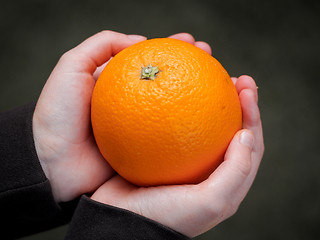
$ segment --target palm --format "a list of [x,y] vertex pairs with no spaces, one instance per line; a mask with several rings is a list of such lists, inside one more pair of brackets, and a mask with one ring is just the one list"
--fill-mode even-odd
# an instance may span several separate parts
[[[40,139],[37,141],[49,144],[52,151],[51,159],[60,159],[54,162],[55,167],[67,170],[58,172],[59,176],[52,176],[55,172],[49,172],[51,180],[58,179],[60,180],[52,185],[54,191],[63,184],[65,190],[71,194],[64,196],[59,200],[67,201],[75,198],[83,193],[93,191],[104,181],[108,179],[113,173],[112,169],[102,157],[94,141],[90,127],[90,103],[91,95],[95,82],[92,75],[80,73],[64,73],[55,68],[48,80],[37,105],[33,121],[42,124],[47,134],[42,134],[39,136],[46,136],[46,139]],[[50,99],[46,96],[54,96]],[[55,145],[54,149],[50,146]],[[52,163],[47,162],[48,166]]]
[[[198,235],[203,232],[209,230],[212,224],[216,225],[217,217],[219,213],[218,211],[214,213],[204,210],[200,213],[198,208],[194,207],[199,203],[199,191],[202,187],[199,185],[178,185],[141,188],[131,184],[119,176],[115,176],[99,188],[92,197],[95,200],[114,206],[126,209],[171,227],[177,231],[188,235],[189,232]],[[206,227],[199,223],[199,219],[202,222],[206,222]],[[199,224],[200,225],[204,228],[199,229]],[[202,218],[196,217],[200,215]],[[184,231],[188,228],[188,232]]]

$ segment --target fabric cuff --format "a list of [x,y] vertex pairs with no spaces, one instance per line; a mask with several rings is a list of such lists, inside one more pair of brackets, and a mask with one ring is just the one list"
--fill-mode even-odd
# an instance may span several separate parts
[[139,240],[143,239],[166,240],[185,240],[189,238],[163,225],[152,220],[127,210],[104,204],[93,200],[86,196],[82,196],[79,203],[72,220],[67,234],[66,239],[122,239]]
[[35,107],[35,102],[18,108],[8,112],[0,114],[0,160],[1,164],[0,173],[0,192],[2,192],[23,187],[29,186],[43,182],[47,180],[41,166],[36,152],[33,138],[32,121],[33,114]]

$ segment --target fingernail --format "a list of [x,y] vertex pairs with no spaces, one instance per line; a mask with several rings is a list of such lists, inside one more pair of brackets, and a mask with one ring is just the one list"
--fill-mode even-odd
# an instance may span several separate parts
[[236,83],[238,79],[238,78],[235,77],[231,77],[232,80],[235,85]]
[[251,149],[253,146],[254,139],[252,133],[248,132],[250,131],[244,130],[240,135],[240,143],[247,146]]
[[148,39],[144,36],[132,34],[127,36],[129,37],[128,38],[135,41],[142,41]]

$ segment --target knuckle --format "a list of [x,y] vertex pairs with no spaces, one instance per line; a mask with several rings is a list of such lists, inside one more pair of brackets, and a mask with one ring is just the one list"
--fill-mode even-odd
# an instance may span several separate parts
[[239,204],[233,201],[232,201],[228,204],[227,205],[226,213],[227,213],[226,217],[228,218],[232,216],[237,212],[239,208]]
[[115,33],[113,31],[109,30],[104,30],[100,31],[100,33],[104,34],[108,34]]
[[231,201],[226,201],[218,205],[217,203],[213,205],[207,207],[205,211],[206,211],[206,215],[207,215],[212,219],[214,219],[215,224],[217,224],[227,219],[236,213],[239,207],[239,205],[238,204]]
[[214,204],[210,204],[204,208],[204,212],[209,218],[210,219],[214,220],[216,223],[217,224],[223,220],[225,214],[224,209],[225,208],[220,205]]
[[113,35],[116,33],[114,31],[110,30],[103,30],[99,32],[98,31],[97,35],[108,36]]
[[262,155],[263,155],[265,151],[265,146],[263,142],[262,144],[262,148],[261,146],[262,150],[261,151]]
[[222,215],[220,220],[223,221],[231,217],[232,216],[238,211],[240,203],[239,203],[236,201],[231,199],[231,200],[226,201],[223,208],[223,215]]
[[73,53],[72,55],[72,49],[68,51],[61,55],[60,60],[59,58],[59,62],[64,62],[62,63],[67,62],[72,58]]
[[216,200],[213,205],[212,202],[205,204],[202,209],[203,209],[203,212],[211,219],[215,219],[216,224],[217,223],[222,222],[226,214],[226,201]]
[[247,160],[245,161],[241,161],[243,162],[239,163],[237,169],[241,176],[245,178],[247,178],[251,171],[251,161]]

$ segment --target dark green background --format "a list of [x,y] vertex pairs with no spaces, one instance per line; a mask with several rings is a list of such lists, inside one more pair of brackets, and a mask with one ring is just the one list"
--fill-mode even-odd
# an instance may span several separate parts
[[[0,110],[4,111],[37,99],[44,84],[51,71],[62,54],[96,32],[106,29],[133,34],[142,34],[149,38],[166,36],[179,32],[188,32],[193,34],[196,39],[208,42],[213,47],[213,54],[225,67],[232,77],[247,74],[254,77],[259,87],[259,102],[264,129],[266,150],[261,167],[253,187],[235,215],[196,239],[204,239],[317,239],[320,235],[317,229],[320,224],[320,200],[319,101],[319,52],[320,6],[319,1],[305,0],[279,1],[185,1],[120,1],[83,0],[71,1],[24,1],[2,1],[0,8],[1,53],[0,58]],[[67,227],[64,227],[23,239],[62,239]]]

